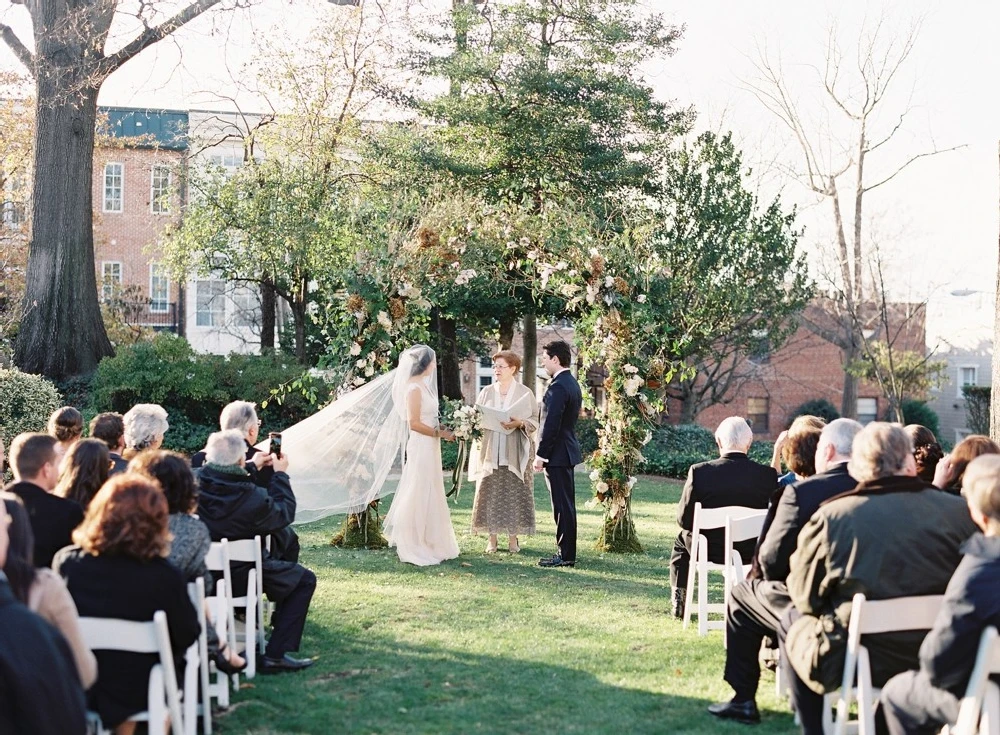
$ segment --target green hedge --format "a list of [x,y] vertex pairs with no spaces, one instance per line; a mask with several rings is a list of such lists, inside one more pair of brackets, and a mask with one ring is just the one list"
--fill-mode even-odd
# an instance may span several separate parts
[[51,413],[63,403],[60,393],[52,382],[40,376],[22,372],[16,369],[0,369],[0,436],[8,445],[15,436],[24,432],[44,432]]

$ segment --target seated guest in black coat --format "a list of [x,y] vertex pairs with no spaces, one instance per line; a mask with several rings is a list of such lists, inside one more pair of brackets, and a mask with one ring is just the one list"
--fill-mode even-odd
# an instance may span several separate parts
[[57,440],[50,435],[25,433],[15,437],[10,449],[10,459],[15,481],[4,489],[19,496],[28,512],[35,541],[34,560],[35,567],[49,567],[56,552],[60,549],[71,544],[71,534],[83,519],[84,513],[80,503],[51,494],[58,481],[61,458]]
[[761,578],[747,580],[733,587],[726,615],[727,634],[726,659],[724,678],[736,692],[731,701],[710,706],[709,712],[723,718],[752,723],[760,720],[755,700],[760,676],[758,654],[764,636],[776,636],[781,617],[791,603],[785,582],[788,575],[790,558],[795,549],[799,532],[823,501],[854,488],[857,484],[847,471],[853,439],[862,428],[858,422],[848,419],[837,419],[825,427],[820,435],[815,454],[815,475],[786,487],[773,511],[773,521],[764,533],[757,552]]
[[[282,531],[292,523],[295,516],[296,502],[287,473],[288,461],[286,456],[272,458],[274,471],[268,490],[259,488],[245,469],[245,446],[243,433],[238,430],[226,430],[211,435],[206,446],[206,462],[198,471],[199,486],[198,515],[208,527],[213,541],[249,539]],[[296,563],[275,558],[265,551],[263,565],[263,591],[277,604],[272,620],[272,633],[259,669],[264,673],[297,670],[312,665],[312,659],[296,659],[287,654],[299,649],[308,608],[316,585],[316,577],[311,571]],[[234,584],[244,588],[249,565],[233,564]]]
[[125,448],[125,428],[122,414],[111,412],[99,414],[92,419],[89,425],[90,437],[104,442],[108,447],[112,466],[109,472],[110,477],[127,471],[128,461],[121,456]]
[[970,538],[962,548],[964,555],[946,589],[944,605],[920,649],[920,669],[895,675],[882,689],[880,710],[892,735],[936,733],[947,723],[954,727],[959,711],[959,698],[963,696],[974,664],[981,635],[987,626],[1000,626],[1000,455],[982,455],[970,462],[964,474],[963,488],[972,518],[983,532]]
[[[16,599],[6,577],[0,571],[0,733],[29,733],[33,735],[82,735],[87,731],[85,699],[73,655],[66,641],[58,631]],[[4,503],[0,501],[0,569],[7,563],[9,518]]]
[[[92,500],[84,521],[74,534],[75,545],[62,550],[56,557],[52,566],[64,579],[81,617],[114,618],[150,622],[158,609],[166,612],[170,639],[178,678],[183,679],[185,650],[199,637],[200,626],[182,574],[166,560],[170,542],[167,502],[158,484],[146,476],[126,472],[110,479]],[[99,714],[105,726],[116,728],[116,735],[126,735],[134,730],[134,723],[126,723],[127,718],[148,708],[148,673],[159,659],[157,655],[97,650],[98,680],[89,692],[90,704]]]
[[[765,510],[777,486],[777,473],[774,468],[759,464],[749,459],[747,453],[753,440],[753,434],[745,419],[739,417],[729,417],[721,422],[715,436],[721,458],[691,466],[678,506],[677,522],[681,530],[676,538],[670,562],[670,580],[673,591],[673,615],[678,618],[683,618],[686,588],[679,585],[686,585],[691,554],[695,503],[700,502],[705,509],[738,506]],[[724,529],[704,532],[708,540],[710,562],[722,563],[724,553]],[[756,541],[750,540],[736,545],[746,564],[751,561]]]
[[[239,430],[243,435],[246,447],[244,468],[249,474],[254,483],[260,487],[268,490],[274,472],[272,454],[260,450],[254,445],[258,442],[261,424],[257,415],[254,403],[245,401],[234,401],[224,407],[220,415],[220,431]],[[272,534],[270,549],[272,557],[286,561],[297,562],[300,549],[298,538],[294,530],[290,526]],[[191,466],[198,469],[205,461],[205,450],[192,455]]]

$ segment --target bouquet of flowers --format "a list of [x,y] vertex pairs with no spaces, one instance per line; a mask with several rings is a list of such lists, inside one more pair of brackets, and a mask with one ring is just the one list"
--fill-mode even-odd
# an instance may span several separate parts
[[481,438],[483,433],[482,426],[482,414],[473,406],[467,405],[457,400],[445,401],[444,418],[443,423],[452,429],[458,443],[458,455],[452,478],[452,486],[446,497],[456,496],[456,501],[462,482],[462,474],[466,467],[471,443]]

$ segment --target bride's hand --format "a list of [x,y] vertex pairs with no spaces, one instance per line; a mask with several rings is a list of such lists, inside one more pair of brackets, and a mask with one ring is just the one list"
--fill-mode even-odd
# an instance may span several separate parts
[[444,428],[440,430],[440,438],[446,441],[454,441],[455,437],[454,433],[448,429]]

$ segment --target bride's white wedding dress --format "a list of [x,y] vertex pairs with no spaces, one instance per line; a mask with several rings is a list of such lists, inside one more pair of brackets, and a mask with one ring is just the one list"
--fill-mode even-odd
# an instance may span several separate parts
[[[420,566],[433,565],[458,556],[459,551],[445,495],[441,460],[440,439],[410,431],[406,447],[406,456],[400,479],[389,511],[384,520],[384,533],[390,545],[395,547],[401,561]],[[438,406],[436,398],[421,380],[407,386],[407,393],[418,390],[421,398],[420,419],[427,426],[438,427]]]

